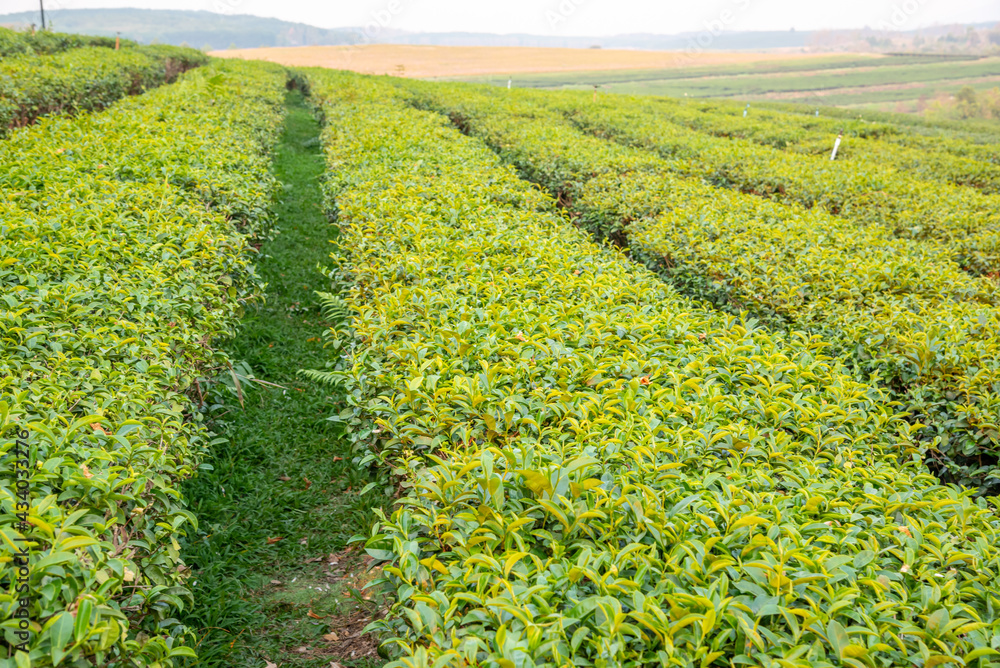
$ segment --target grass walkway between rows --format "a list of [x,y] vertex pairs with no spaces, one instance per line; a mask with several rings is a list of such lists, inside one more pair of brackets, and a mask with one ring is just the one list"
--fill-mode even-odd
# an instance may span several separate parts
[[325,168],[318,140],[319,126],[298,92],[290,92],[285,133],[276,155],[275,171],[284,188],[277,210],[280,235],[263,247],[258,267],[267,283],[266,303],[248,313],[238,337],[227,346],[232,359],[249,365],[255,377],[286,389],[242,382],[243,406],[235,392],[218,392],[210,401],[210,428],[220,437],[206,462],[212,466],[184,485],[184,495],[200,523],[198,535],[190,536],[182,554],[193,571],[194,606],[183,621],[198,632],[198,668],[269,667],[320,668],[382,665],[371,639],[360,632],[380,607],[359,589],[372,575],[365,573],[363,554],[345,547],[351,536],[367,531],[378,494],[357,495],[369,478],[351,465],[342,426],[325,419],[337,409],[330,390],[296,375],[300,369],[322,369],[331,353],[323,350],[321,336],[325,328],[315,291],[331,289],[316,267],[327,264],[334,230],[323,213],[319,180]]

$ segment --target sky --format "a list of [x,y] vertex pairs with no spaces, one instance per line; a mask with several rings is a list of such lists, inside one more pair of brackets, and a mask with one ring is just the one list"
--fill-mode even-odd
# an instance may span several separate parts
[[[936,24],[1000,21],[1000,0],[659,0],[425,0],[195,0],[44,0],[48,9],[54,13],[60,8],[129,7],[199,10],[271,17],[310,24],[323,28],[379,26],[391,29],[427,32],[457,31],[601,36],[628,33],[672,34],[681,32],[757,30],[805,30],[872,27],[909,30]],[[0,13],[37,10],[39,0],[0,0]]]

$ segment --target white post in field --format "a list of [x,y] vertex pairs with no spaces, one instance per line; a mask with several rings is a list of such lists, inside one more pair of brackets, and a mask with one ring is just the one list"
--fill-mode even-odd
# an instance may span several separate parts
[[842,130],[836,140],[831,157],[831,161],[836,160],[837,155],[842,139]]

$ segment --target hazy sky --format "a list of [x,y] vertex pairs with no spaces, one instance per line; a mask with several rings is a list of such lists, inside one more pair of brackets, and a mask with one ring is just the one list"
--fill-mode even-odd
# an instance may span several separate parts
[[[874,27],[912,29],[940,23],[1000,21],[1000,0],[674,0],[657,2],[650,0],[404,0],[351,0],[347,1],[273,0],[44,0],[58,26],[58,8],[127,7],[202,10],[274,17],[329,28],[381,24],[393,29],[416,31],[468,31],[501,33],[518,32],[557,35],[608,35],[633,32],[662,33],[711,30],[771,30]],[[0,0],[0,13],[38,9],[38,0]]]

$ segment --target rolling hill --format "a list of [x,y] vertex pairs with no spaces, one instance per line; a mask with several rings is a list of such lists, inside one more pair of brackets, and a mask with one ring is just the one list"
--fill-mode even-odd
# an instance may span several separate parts
[[[51,9],[47,15],[55,29],[64,32],[98,35],[120,35],[144,43],[157,42],[215,50],[233,48],[348,45],[373,42],[405,45],[518,47],[583,49],[590,48],[675,51],[686,50],[702,51],[801,49],[854,52],[914,50],[940,52],[982,53],[1000,45],[1000,35],[994,24],[936,26],[918,31],[888,32],[866,28],[860,30],[723,32],[706,41],[703,33],[682,33],[670,35],[639,33],[608,36],[550,36],[526,34],[494,34],[467,32],[415,33],[383,28],[370,40],[361,27],[324,28],[265,17],[223,14],[204,11],[118,9]],[[36,11],[0,15],[0,25],[27,26],[39,20]]]
[[[286,46],[355,44],[361,40],[362,32],[352,29],[325,29],[305,24],[247,15],[226,15],[205,11],[127,9],[107,9],[53,10],[46,13],[54,29],[63,32],[114,36],[118,31],[123,36],[145,44],[154,42],[179,45],[187,45],[208,50],[217,49]],[[24,12],[15,14],[0,15],[0,24],[28,25],[39,20],[37,12]]]

